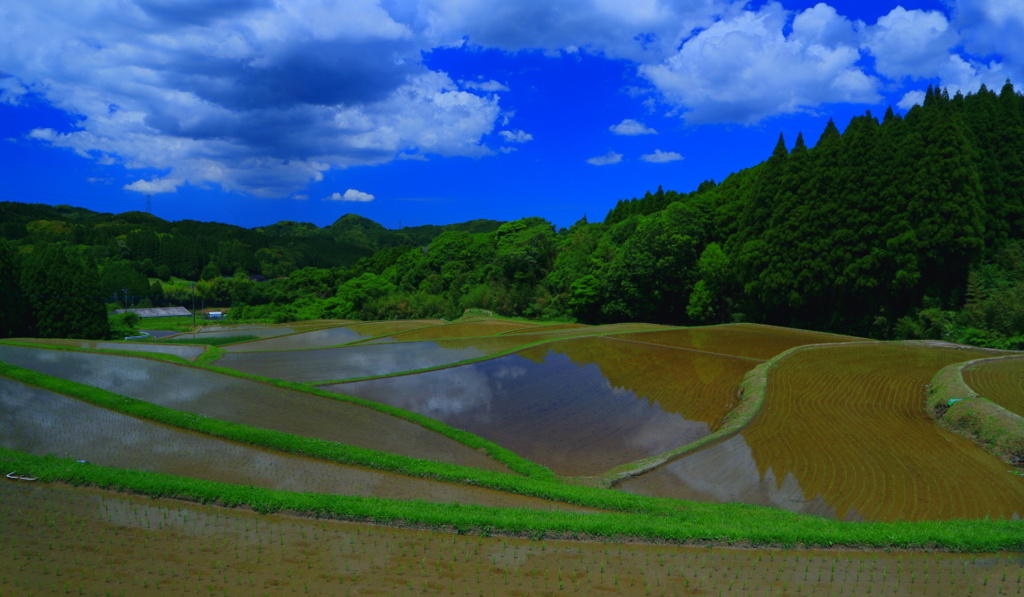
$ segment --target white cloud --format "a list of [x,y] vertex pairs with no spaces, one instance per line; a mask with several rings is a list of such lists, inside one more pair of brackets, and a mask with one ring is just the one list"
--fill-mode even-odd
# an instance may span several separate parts
[[640,122],[633,119],[624,119],[623,121],[613,126],[609,127],[612,132],[618,135],[631,136],[653,134],[657,134],[656,130],[647,126]]
[[28,93],[27,89],[17,81],[14,77],[6,76],[0,71],[0,103],[4,103],[14,105],[18,105],[22,97]]
[[353,189],[349,188],[344,194],[337,192],[333,193],[324,200],[336,201],[359,202],[369,202],[374,200],[375,196],[371,194]]
[[716,16],[736,10],[733,0],[633,0],[629,2],[618,0],[512,0],[501,2],[489,0],[422,0],[415,2],[415,17],[436,45],[459,46],[464,44],[508,50],[539,49],[553,55],[583,51],[636,60],[659,60],[670,54],[683,38],[696,28],[709,26]]
[[27,88],[57,108],[79,117],[77,131],[32,137],[95,159],[105,155],[129,167],[160,170],[162,182],[138,181],[125,188],[170,191],[170,183],[208,185],[269,197],[285,197],[320,179],[327,170],[388,162],[401,153],[417,152],[451,156],[478,156],[490,153],[481,140],[492,131],[500,111],[497,95],[482,96],[461,88],[444,73],[427,69],[420,54],[431,47],[414,23],[401,22],[374,0],[349,0],[341,7],[327,0],[274,3],[263,0],[174,3],[147,0],[69,5],[58,0],[4,5],[2,20],[8,25],[0,39],[0,73],[4,73],[0,101],[11,102]]
[[459,83],[465,89],[469,89],[487,92],[509,91],[510,89],[505,85],[495,80],[481,81],[470,81],[460,80]]
[[304,201],[309,199],[309,195],[308,194],[298,193],[300,194],[295,194],[291,196],[292,199],[297,200]]
[[498,133],[503,137],[506,142],[525,143],[533,140],[533,135],[522,130],[513,131],[503,130]]
[[922,105],[926,95],[924,91],[915,90],[907,92],[897,104],[898,107],[904,110],[908,110],[915,105]]
[[123,186],[124,189],[149,195],[150,194],[174,193],[178,187],[184,184],[184,180],[172,178],[161,178],[150,180],[139,180]]
[[1018,89],[1024,80],[1024,4],[1018,1],[996,0],[952,0],[953,16],[952,22],[960,34],[965,50],[981,57],[997,56],[999,60],[996,64],[986,63],[981,59],[972,62],[984,63],[986,71],[1001,70],[1004,77],[1008,77],[1017,83]]
[[622,161],[623,155],[610,150],[608,153],[602,156],[593,157],[586,160],[589,165],[600,166],[616,164]]
[[824,3],[819,3],[813,7],[795,15],[792,25],[792,33],[789,40],[802,42],[805,46],[817,45],[833,49],[843,46],[856,47],[859,42],[858,37],[859,33],[864,27],[864,23],[860,21],[852,21],[838,14],[834,8]]
[[[943,13],[936,11],[906,10],[899,6],[877,20],[876,24],[868,28],[864,44],[874,56],[878,73],[896,81],[938,78],[940,86],[952,92],[975,92],[983,83],[997,90],[1006,78],[1022,75],[1024,65],[1014,48],[1024,51],[1024,8],[1001,3],[997,5],[985,0],[958,0],[952,23]],[[923,99],[923,91],[915,90],[907,93],[898,105],[902,107],[909,107]],[[964,48],[985,54],[992,52],[1006,52],[999,60],[959,53]],[[989,43],[998,38],[998,44]]]
[[682,155],[676,152],[666,152],[655,148],[655,151],[651,154],[646,154],[641,156],[641,159],[647,162],[654,163],[664,163],[682,160],[684,159]]
[[880,74],[895,80],[906,77],[921,78],[938,76],[940,70],[948,60],[949,51],[957,42],[957,36],[942,13],[935,11],[907,10],[898,6],[889,13],[879,18],[876,24],[868,28],[865,45],[875,57],[876,69]]
[[[828,15],[815,14],[815,27],[810,21],[804,22],[787,37],[784,33],[788,13],[775,3],[769,3],[758,11],[747,11],[719,21],[688,39],[676,53],[663,63],[640,66],[640,73],[651,81],[668,102],[681,106],[689,123],[728,122],[755,123],[768,116],[802,111],[830,102],[874,103],[880,100],[878,80],[866,74],[858,64],[861,58],[858,48],[840,43],[841,17],[833,17],[827,26],[820,25]],[[831,46],[809,42],[827,39]],[[808,9],[822,13],[821,8]]]

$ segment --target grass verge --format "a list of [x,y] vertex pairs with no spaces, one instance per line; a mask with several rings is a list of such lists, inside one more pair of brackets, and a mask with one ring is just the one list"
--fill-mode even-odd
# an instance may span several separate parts
[[737,434],[749,425],[760,411],[766,398],[769,372],[778,362],[799,351],[829,345],[829,343],[799,346],[789,349],[758,365],[746,373],[737,390],[740,400],[738,405],[727,414],[722,426],[714,432],[695,441],[673,450],[618,466],[598,477],[581,479],[583,483],[601,486],[613,486],[626,480],[643,474],[702,449],[721,442]]
[[931,380],[926,399],[926,410],[945,427],[977,442],[989,452],[1011,465],[1024,468],[1024,418],[979,395],[967,385],[963,377],[963,369],[968,365],[991,359],[980,359],[950,365],[939,371]]
[[666,508],[662,499],[642,498],[635,512],[567,513],[345,496],[288,492],[220,483],[156,473],[110,468],[49,456],[35,456],[0,447],[0,469],[30,474],[43,482],[61,482],[82,486],[91,486],[154,497],[174,498],[230,507],[248,507],[262,513],[290,512],[323,518],[430,527],[437,530],[462,533],[527,535],[538,539],[546,537],[611,540],[617,541],[634,539],[695,544],[728,544],[785,547],[838,547],[892,549],[918,549],[987,552],[1024,550],[1024,521],[973,520],[901,523],[854,523],[834,521],[762,507],[733,504],[715,505],[677,503],[678,507]]

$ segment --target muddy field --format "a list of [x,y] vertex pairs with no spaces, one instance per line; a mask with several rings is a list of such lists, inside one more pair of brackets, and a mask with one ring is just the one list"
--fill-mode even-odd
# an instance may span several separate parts
[[829,550],[764,550],[582,542],[470,536],[246,512],[165,500],[140,499],[96,490],[7,482],[0,484],[0,593],[7,595],[200,595],[204,596],[293,595],[675,595],[1021,595],[1024,584],[1024,555],[1011,553],[979,554]]

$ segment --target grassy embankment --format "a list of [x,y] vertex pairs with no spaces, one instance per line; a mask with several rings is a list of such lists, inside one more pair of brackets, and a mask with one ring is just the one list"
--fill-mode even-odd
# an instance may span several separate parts
[[249,444],[340,462],[365,464],[414,475],[484,486],[613,512],[574,514],[557,514],[528,510],[459,506],[358,497],[292,493],[77,463],[67,459],[33,456],[10,450],[0,450],[0,462],[7,469],[36,477],[41,481],[56,481],[114,489],[157,497],[172,497],[227,506],[246,506],[262,512],[290,511],[332,518],[421,525],[467,532],[525,534],[533,536],[567,536],[726,543],[789,546],[847,546],[889,548],[931,548],[970,551],[1024,550],[1024,522],[981,520],[893,523],[845,523],[768,508],[735,504],[707,504],[652,498],[414,459],[220,421],[168,409],[101,390],[4,364],[0,374],[128,414]]
[[964,380],[963,371],[965,367],[988,359],[982,359],[949,365],[938,372],[932,379],[927,393],[926,404],[928,412],[946,427],[978,442],[987,450],[1004,461],[1019,467],[1024,467],[1024,418],[977,394]]
[[[510,450],[474,434],[450,426],[438,420],[393,406],[325,391],[308,384],[246,374],[232,369],[210,365],[223,356],[225,351],[211,344],[193,363],[176,355],[103,349],[92,349],[17,341],[2,340],[0,343],[15,346],[73,352],[96,353],[164,361],[187,367],[195,367],[238,378],[315,395],[322,398],[347,402],[406,420],[449,438],[473,449],[483,451],[490,457],[508,466],[510,470],[525,476],[540,479],[553,479],[556,475],[548,468],[522,457]],[[386,470],[397,470],[390,468],[382,468],[379,461],[371,459],[359,465]],[[69,392],[39,383],[37,385],[65,393]],[[359,464],[353,460],[350,464]]]
[[828,343],[803,345],[791,348],[756,366],[745,375],[738,388],[739,404],[727,414],[721,427],[712,433],[688,444],[667,452],[616,467],[593,481],[600,485],[610,486],[648,472],[663,465],[730,438],[748,426],[761,410],[766,397],[769,371],[778,363],[796,352],[829,344]]

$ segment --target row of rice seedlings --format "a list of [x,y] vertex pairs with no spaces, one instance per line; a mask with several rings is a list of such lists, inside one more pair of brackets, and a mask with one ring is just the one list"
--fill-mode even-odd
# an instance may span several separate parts
[[982,551],[1024,548],[1024,535],[1020,521],[981,520],[946,522],[849,524],[792,514],[774,509],[745,506],[692,504],[648,499],[605,490],[581,490],[576,495],[622,507],[633,505],[632,512],[553,512],[530,509],[515,509],[318,494],[284,492],[139,471],[80,465],[70,460],[33,456],[0,448],[0,463],[4,468],[29,471],[42,482],[55,481],[110,487],[155,497],[174,496],[196,501],[248,507],[259,512],[293,511],[328,518],[403,523],[486,535],[496,533],[524,534],[540,538],[553,535],[608,538],[635,537],[659,541],[740,541],[761,545],[851,545],[885,547],[930,547]]
[[638,332],[619,335],[620,338],[662,345],[701,350],[718,353],[760,359],[768,359],[794,347],[811,344],[864,341],[864,339],[841,335],[748,323]]
[[922,409],[925,385],[942,366],[981,354],[977,351],[910,345],[864,343],[818,347],[791,354],[771,371],[766,407],[743,434],[762,478],[770,470],[778,481],[790,475],[801,487],[805,501],[820,497],[835,508],[840,519],[852,511],[869,520],[913,520],[1020,516],[1024,502],[1024,480],[1007,474],[1005,466],[973,444],[939,429]]
[[963,369],[963,377],[968,386],[980,395],[985,397],[1013,413],[1024,417],[1024,376],[1022,372],[1024,368],[1024,356],[1017,356],[1008,358],[988,359],[971,364]]
[[488,336],[504,332],[533,328],[537,324],[530,324],[522,322],[495,320],[459,322],[445,325],[428,327],[390,334],[393,340],[405,342],[424,340],[432,340],[465,338],[483,336]]
[[478,595],[603,593],[665,595],[708,593],[769,595],[788,594],[898,594],[1021,595],[1023,563],[1019,554],[968,555],[964,554],[698,548],[666,545],[593,543],[501,537],[474,537],[279,516],[269,517],[199,505],[184,505],[164,500],[142,503],[129,498],[62,488],[0,488],[4,508],[0,514],[5,531],[0,543],[7,557],[0,559],[0,590],[14,594],[179,594],[196,595],[307,594]]

